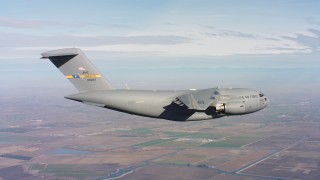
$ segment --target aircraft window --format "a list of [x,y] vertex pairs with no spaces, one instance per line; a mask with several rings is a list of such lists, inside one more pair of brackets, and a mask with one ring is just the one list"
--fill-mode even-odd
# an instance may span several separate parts
[[262,97],[265,95],[262,93],[260,93],[259,96]]

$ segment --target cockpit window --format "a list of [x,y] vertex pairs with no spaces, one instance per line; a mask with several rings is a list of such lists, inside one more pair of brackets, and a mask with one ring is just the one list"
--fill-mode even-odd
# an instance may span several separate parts
[[265,96],[264,95],[264,94],[260,92],[259,95],[261,97]]

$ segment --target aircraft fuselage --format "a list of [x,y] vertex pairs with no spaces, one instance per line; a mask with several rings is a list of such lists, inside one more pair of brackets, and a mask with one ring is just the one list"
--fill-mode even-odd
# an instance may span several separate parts
[[[234,115],[245,114],[255,112],[265,108],[268,104],[268,100],[265,96],[260,97],[261,93],[257,90],[234,88],[236,89],[223,89],[215,88],[215,91],[219,93],[220,97],[219,103],[213,104],[206,110],[193,110],[186,107],[181,107],[174,103],[173,102],[176,97],[188,93],[193,90],[172,91],[144,90],[111,90],[93,91],[66,96],[65,98],[82,102],[88,104],[102,107],[128,113],[142,116],[180,121],[189,120],[203,120],[216,118],[227,115]],[[234,108],[236,110],[229,109],[228,104],[232,104],[230,108]],[[233,102],[238,102],[233,106]],[[221,107],[221,110],[217,107]]]

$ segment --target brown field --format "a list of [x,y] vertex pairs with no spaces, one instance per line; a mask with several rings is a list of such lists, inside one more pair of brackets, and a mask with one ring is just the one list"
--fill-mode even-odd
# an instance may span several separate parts
[[266,149],[273,148],[284,148],[290,145],[295,143],[295,141],[283,141],[281,140],[273,141],[261,140],[263,141],[259,141],[251,144],[245,147],[252,148],[268,148]]
[[180,153],[187,154],[203,155],[205,156],[212,157],[219,156],[226,153],[236,153],[240,150],[231,150],[221,149],[205,148],[191,148],[189,149],[185,149],[180,152]]
[[98,153],[87,155],[45,155],[34,158],[31,162],[33,164],[38,164],[42,163],[51,164],[95,164],[114,163],[122,165],[126,165],[139,163],[143,163],[143,161],[159,156],[174,152],[173,150],[163,149],[156,148],[156,149],[134,149],[130,148],[126,149],[116,149],[105,152]]
[[203,161],[207,159],[207,157],[203,155],[186,154],[182,154],[181,153],[177,154],[169,155],[153,160],[152,162],[159,163],[178,164],[197,164],[199,162]]
[[247,174],[255,174],[273,176],[286,178],[301,179],[320,179],[320,169],[319,164],[320,160],[319,151],[311,152],[289,151],[285,151],[271,157],[264,161],[260,163],[241,172]]
[[256,152],[248,152],[248,154],[242,155],[240,155],[240,157],[231,160],[225,163],[218,166],[216,167],[219,169],[221,169],[227,171],[235,171],[235,170],[245,166],[253,162],[266,156],[271,153],[271,151],[265,150],[260,150]]
[[229,174],[220,174],[210,179],[211,180],[256,180],[257,178],[245,176],[240,176]]
[[218,173],[214,170],[195,167],[181,166],[173,166],[167,165],[169,166],[157,165],[153,165],[149,166],[140,168],[133,172],[124,176],[124,177],[118,179],[129,179],[127,180],[134,179],[164,179],[171,180],[182,179],[186,180],[203,179],[208,179],[217,175]]
[[0,157],[0,169],[7,167],[15,166],[16,165],[20,165],[23,161],[24,160],[11,159]]

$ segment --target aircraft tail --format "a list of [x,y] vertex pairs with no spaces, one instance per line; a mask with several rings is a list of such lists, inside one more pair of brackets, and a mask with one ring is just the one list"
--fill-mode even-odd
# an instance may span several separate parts
[[77,48],[67,48],[65,49],[61,49],[45,52],[41,54],[43,58],[48,58],[64,75],[80,92],[86,91],[105,90],[115,89],[110,83],[96,68],[89,60],[81,50]]

